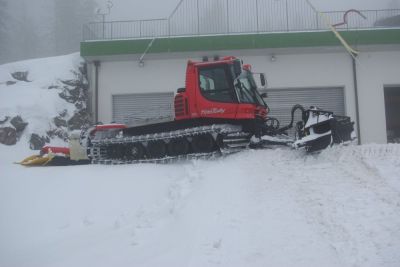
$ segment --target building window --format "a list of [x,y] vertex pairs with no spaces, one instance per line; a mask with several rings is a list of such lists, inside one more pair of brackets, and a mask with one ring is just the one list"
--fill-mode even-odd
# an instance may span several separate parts
[[400,111],[400,87],[384,87],[385,108],[386,118],[386,123],[387,137],[388,143],[400,143],[400,115],[399,117]]

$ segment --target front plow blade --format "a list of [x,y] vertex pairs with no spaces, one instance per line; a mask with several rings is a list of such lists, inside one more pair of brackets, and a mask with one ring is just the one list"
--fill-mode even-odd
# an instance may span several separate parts
[[91,164],[90,160],[71,160],[69,157],[53,155],[51,154],[50,154],[42,156],[38,155],[31,156],[27,158],[20,162],[16,163],[21,165],[30,167],[37,166],[65,166],[78,165],[82,165]]
[[24,166],[44,166],[48,164],[48,163],[55,157],[50,155],[42,156],[38,155],[35,155],[28,157],[23,160],[20,162],[17,163],[20,164]]

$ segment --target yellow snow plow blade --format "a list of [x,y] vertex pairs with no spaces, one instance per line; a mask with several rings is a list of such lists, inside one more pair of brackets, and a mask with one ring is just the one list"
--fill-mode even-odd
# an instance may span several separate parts
[[20,162],[17,163],[26,166],[42,166],[47,164],[53,159],[54,155],[49,154],[45,156],[35,155],[31,156],[26,158]]

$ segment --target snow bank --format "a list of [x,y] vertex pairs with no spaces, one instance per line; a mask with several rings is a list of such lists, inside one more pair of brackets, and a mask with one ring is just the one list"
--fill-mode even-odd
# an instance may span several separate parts
[[16,156],[0,148],[0,266],[185,266],[383,266],[400,266],[400,145],[368,145],[364,146],[336,147],[315,155],[306,155],[302,152],[287,149],[247,151],[223,158],[182,162],[168,165],[142,164],[127,166],[88,166],[28,168],[10,164]]
[[[30,60],[0,65],[0,120],[6,116],[14,117],[13,116],[20,115],[23,119],[29,123],[22,137],[25,143],[28,141],[31,133],[35,133],[45,136],[47,130],[56,128],[52,119],[65,110],[66,110],[70,117],[76,109],[74,105],[65,101],[59,97],[60,90],[52,89],[56,86],[62,87],[61,80],[70,80],[76,78],[71,70],[78,70],[82,60],[78,53],[69,55],[54,57]],[[11,74],[15,72],[27,72],[29,82],[19,81],[13,78]],[[8,85],[6,84],[11,81],[17,83]]]

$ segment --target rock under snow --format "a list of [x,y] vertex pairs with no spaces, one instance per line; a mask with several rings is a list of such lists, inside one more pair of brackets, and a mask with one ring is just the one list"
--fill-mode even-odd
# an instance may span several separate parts
[[0,125],[4,124],[5,123],[9,120],[10,117],[8,116],[3,117],[5,118],[0,119]]
[[14,127],[17,132],[18,133],[22,133],[24,129],[25,129],[28,124],[26,121],[25,123],[21,117],[22,116],[14,116],[16,117],[12,118],[10,122]]
[[56,117],[55,116],[53,120],[56,127],[67,127],[67,122],[63,117],[59,116]]
[[[0,112],[1,118],[13,117],[12,122],[4,122],[1,126],[15,128],[17,133],[17,141],[21,138],[26,145],[36,149],[45,142],[59,143],[67,141],[69,131],[89,125],[91,120],[86,103],[88,99],[88,83],[85,76],[86,72],[83,59],[77,54],[63,56],[23,61],[0,65]],[[13,136],[12,130],[6,129],[8,135]],[[8,139],[6,143],[14,143],[14,140]],[[11,78],[15,80],[9,84]]]
[[19,71],[11,73],[11,75],[15,80],[27,82],[32,82],[28,80],[28,76],[29,72],[27,71]]
[[40,136],[37,134],[33,133],[30,138],[29,145],[30,143],[30,149],[35,150],[40,150],[46,143],[47,142],[51,141],[50,140],[49,138],[44,136]]
[[1,127],[0,130],[0,143],[6,145],[12,145],[16,144],[17,140],[17,133],[15,129],[11,127]]

